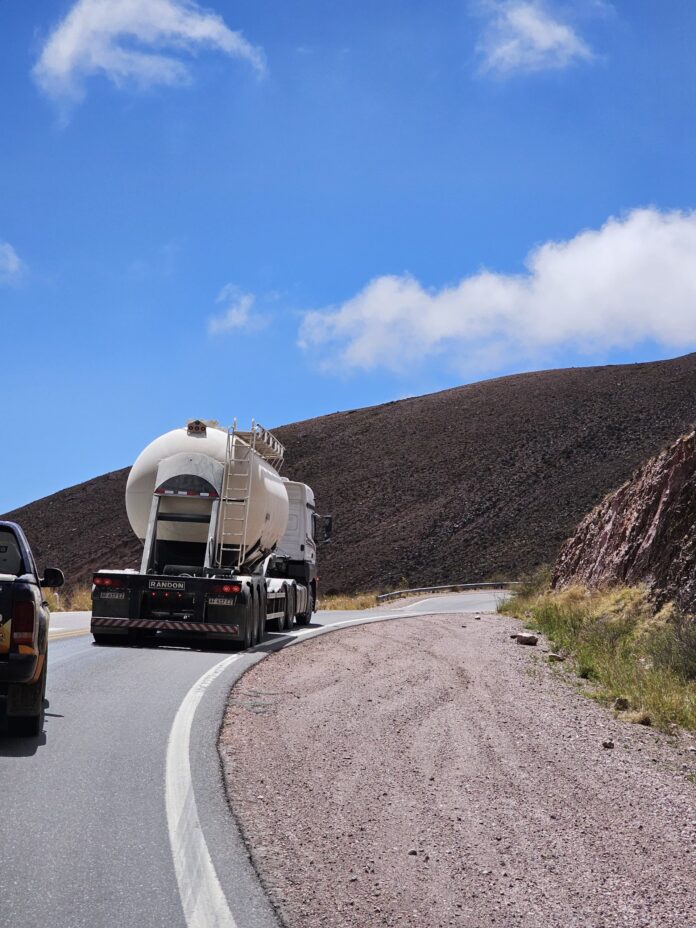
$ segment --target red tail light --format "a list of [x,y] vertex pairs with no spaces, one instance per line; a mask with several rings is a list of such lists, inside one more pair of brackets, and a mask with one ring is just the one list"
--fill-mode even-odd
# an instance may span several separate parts
[[218,585],[212,588],[212,592],[215,594],[224,594],[229,595],[241,593],[241,584],[235,583],[226,583],[224,584]]
[[35,620],[35,604],[31,601],[20,601],[14,603],[12,615],[12,642],[15,644],[33,644]]
[[103,588],[119,588],[123,585],[121,581],[114,578],[98,575],[93,576],[93,582],[95,586]]

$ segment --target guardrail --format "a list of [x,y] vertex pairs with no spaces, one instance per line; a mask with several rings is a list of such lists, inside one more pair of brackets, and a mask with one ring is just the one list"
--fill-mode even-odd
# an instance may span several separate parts
[[376,600],[381,601],[406,595],[416,593],[423,593],[445,591],[455,591],[465,589],[503,589],[519,585],[520,581],[501,581],[497,582],[465,583],[459,583],[419,588],[407,589],[394,591],[378,595]]

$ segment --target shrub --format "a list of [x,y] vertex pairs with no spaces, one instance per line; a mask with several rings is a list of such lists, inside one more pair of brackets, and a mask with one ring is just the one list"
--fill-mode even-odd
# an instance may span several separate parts
[[499,607],[501,612],[517,616],[547,636],[556,648],[574,659],[577,675],[597,682],[595,696],[608,700],[623,697],[628,700],[629,710],[623,714],[629,720],[655,723],[663,728],[675,723],[696,730],[696,619],[670,606],[655,614],[646,587],[619,587],[592,591],[577,586],[553,593],[543,585],[528,583]]

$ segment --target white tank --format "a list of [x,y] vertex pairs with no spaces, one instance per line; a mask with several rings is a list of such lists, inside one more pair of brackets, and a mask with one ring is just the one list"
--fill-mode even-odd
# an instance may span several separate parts
[[[226,457],[227,433],[219,428],[208,427],[204,434],[189,434],[186,428],[175,429],[157,438],[140,453],[129,474],[126,490],[126,510],[133,531],[141,541],[145,539],[159,465],[163,459],[182,453],[204,454],[224,465]],[[248,455],[251,471],[251,488],[244,546],[249,550],[259,545],[264,552],[270,551],[284,534],[287,525],[289,504],[284,482],[276,470],[258,454],[252,452]],[[202,523],[161,522],[158,528],[158,539],[175,541],[206,542],[208,527]],[[194,497],[169,499],[165,497],[160,505],[176,505],[178,511],[192,513],[210,511],[211,501]],[[225,506],[228,514],[237,516],[238,512],[231,513],[232,506]],[[247,447],[239,437],[235,435],[235,441]]]

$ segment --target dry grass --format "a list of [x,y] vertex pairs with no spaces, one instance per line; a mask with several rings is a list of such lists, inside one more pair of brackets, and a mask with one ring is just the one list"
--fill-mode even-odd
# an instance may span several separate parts
[[362,610],[371,608],[377,605],[377,593],[357,593],[353,594],[332,594],[318,597],[318,610]]
[[56,590],[44,590],[44,594],[48,603],[51,612],[80,611],[91,611],[91,585],[85,585],[69,588],[63,588]]
[[[51,612],[72,611],[91,611],[91,585],[66,588],[58,590],[44,590]],[[323,610],[361,610],[373,607],[377,604],[377,593],[358,593],[354,594],[335,594],[323,596],[320,595],[317,608]]]
[[579,676],[596,682],[595,696],[609,702],[621,696],[628,701],[628,709],[619,716],[631,722],[668,728],[675,724],[696,731],[696,618],[681,613],[670,606],[655,614],[645,588],[618,588],[596,591],[575,587],[556,593],[550,592],[541,575],[499,607],[499,611],[521,618],[531,627],[543,632],[558,650],[573,658]]

